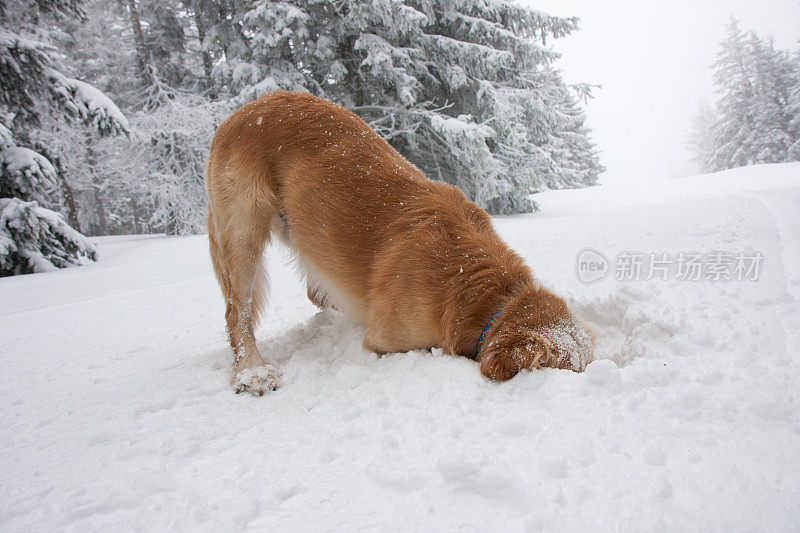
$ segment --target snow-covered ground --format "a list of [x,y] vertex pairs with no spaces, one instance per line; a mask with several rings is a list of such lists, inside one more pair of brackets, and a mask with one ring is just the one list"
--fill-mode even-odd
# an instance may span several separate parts
[[[496,218],[497,230],[524,255],[542,281],[564,295],[597,330],[597,358],[585,374],[553,370],[527,372],[502,385],[486,381],[471,361],[425,352],[377,356],[361,351],[361,331],[333,311],[320,312],[309,303],[284,250],[268,250],[272,288],[269,312],[258,334],[260,348],[280,363],[286,385],[262,398],[234,394],[229,385],[230,355],[224,332],[223,303],[210,269],[205,236],[97,238],[102,259],[90,266],[0,280],[0,531],[102,530],[299,531],[335,530],[614,531],[787,531],[800,529],[800,164],[748,167],[704,177],[547,193],[537,198],[543,210],[533,215]],[[699,253],[711,273],[714,252],[763,257],[757,280],[683,281],[671,269],[649,281],[645,262],[639,281],[618,281],[625,258],[654,253],[676,261],[680,254]],[[577,256],[587,247],[609,262],[606,278],[587,285],[578,278]]]

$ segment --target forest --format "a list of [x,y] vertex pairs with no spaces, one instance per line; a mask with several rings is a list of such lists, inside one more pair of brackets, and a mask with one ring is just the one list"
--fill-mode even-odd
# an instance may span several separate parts
[[702,104],[696,118],[690,142],[696,161],[704,172],[712,172],[756,164],[780,163],[800,160],[800,50],[793,53],[775,48],[773,39],[761,37],[754,32],[741,30],[737,20],[732,18],[726,26],[726,37],[720,44],[716,60],[711,66],[717,99],[712,103]]
[[537,208],[530,194],[549,189],[581,187],[594,184],[603,169],[585,123],[581,100],[591,97],[590,84],[567,85],[560,74],[550,42],[577,30],[577,18],[555,17],[508,1],[440,0],[404,1],[384,0],[327,2],[304,0],[282,2],[243,0],[43,0],[0,3],[0,143],[0,210],[0,261],[3,275],[52,269],[94,257],[93,244],[80,236],[141,233],[191,234],[205,231],[204,162],[215,127],[238,106],[275,89],[303,90],[328,98],[351,109],[431,178],[457,185],[471,199],[494,214],[526,213]]
[[[578,19],[552,16],[506,0],[297,0],[276,2],[263,0],[0,0],[0,276],[45,271],[96,259],[95,246],[87,236],[158,233],[178,235],[204,233],[206,205],[203,171],[210,141],[218,124],[240,105],[276,89],[301,90],[328,98],[354,111],[429,177],[453,184],[493,215],[536,211],[535,192],[593,185],[604,170],[581,106],[600,88],[589,83],[566,84],[551,43],[578,30]],[[773,40],[743,29],[733,17],[711,66],[717,98],[700,106],[689,141],[698,168],[710,172],[752,164],[800,161],[800,53],[776,49]]]

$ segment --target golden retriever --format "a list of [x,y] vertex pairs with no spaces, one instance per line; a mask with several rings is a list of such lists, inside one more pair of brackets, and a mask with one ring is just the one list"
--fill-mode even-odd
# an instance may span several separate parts
[[494,231],[489,215],[452,186],[431,180],[396,151],[355,114],[331,102],[305,93],[277,91],[251,102],[232,114],[217,130],[211,148],[205,177],[209,201],[208,225],[211,259],[226,302],[225,318],[234,355],[233,381],[234,389],[259,395],[280,385],[280,375],[274,364],[265,362],[255,344],[254,327],[264,307],[265,279],[262,250],[274,234],[294,250],[308,282],[308,297],[320,307],[334,306],[366,328],[362,347],[379,354],[437,347],[448,353],[476,359],[485,377],[504,382],[523,369],[545,366],[582,371],[591,359],[593,344],[587,327],[573,315],[563,300],[537,282],[521,258],[504,243]]

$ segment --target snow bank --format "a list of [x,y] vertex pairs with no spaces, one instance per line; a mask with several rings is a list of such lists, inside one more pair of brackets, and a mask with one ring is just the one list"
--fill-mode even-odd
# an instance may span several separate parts
[[[800,271],[792,261],[800,241],[800,166],[778,165],[696,178],[621,188],[600,187],[542,194],[540,214],[495,218],[498,231],[525,256],[541,280],[564,295],[597,332],[597,360],[582,374],[556,370],[525,372],[504,385],[485,381],[472,361],[424,351],[378,357],[360,350],[362,332],[333,311],[319,312],[307,301],[284,250],[268,251],[272,293],[267,317],[257,336],[260,348],[281,365],[285,386],[259,399],[231,393],[222,301],[211,272],[205,238],[128,237],[99,239],[104,260],[78,269],[1,280],[0,408],[5,422],[0,430],[0,522],[6,530],[290,530],[351,529],[534,531],[798,530],[800,524]],[[751,249],[764,253],[764,268],[758,281],[616,281],[613,268],[605,279],[584,285],[576,274],[576,258],[588,246],[612,260],[618,251],[665,252]]]
[[57,185],[57,173],[50,161],[36,151],[23,147],[11,145],[0,150],[0,163],[8,179],[13,180],[15,187],[23,193],[29,194],[50,191]]

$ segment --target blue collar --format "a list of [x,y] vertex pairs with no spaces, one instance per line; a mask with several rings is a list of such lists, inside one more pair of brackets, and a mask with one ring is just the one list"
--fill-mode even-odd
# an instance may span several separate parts
[[477,361],[482,346],[485,341],[486,336],[489,331],[493,325],[502,313],[502,307],[492,315],[484,327],[480,335],[476,347],[475,358]]

